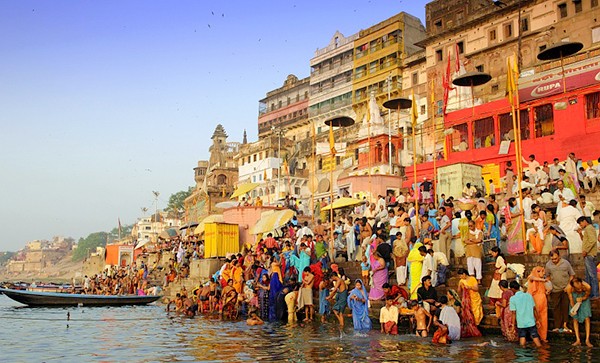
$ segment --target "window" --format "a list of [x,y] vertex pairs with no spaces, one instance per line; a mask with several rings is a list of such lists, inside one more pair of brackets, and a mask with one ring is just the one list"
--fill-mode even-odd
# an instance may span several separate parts
[[529,31],[529,18],[527,17],[525,17],[521,19],[521,29],[520,27],[521,32],[525,32]]
[[567,17],[568,14],[567,9],[567,4],[565,3],[563,3],[558,5],[558,10],[559,16],[560,18],[564,18]]
[[426,111],[426,107],[425,105],[421,105],[420,108],[420,113],[421,115],[425,115]]
[[464,52],[464,42],[460,41],[462,42],[458,42],[457,45],[458,52],[459,54],[463,54]]
[[434,24],[437,30],[441,30],[442,26],[442,21],[443,20],[439,19],[435,21]]
[[491,41],[495,41],[497,37],[496,30],[497,29],[493,29],[489,31],[489,40]]
[[443,51],[440,49],[439,49],[435,51],[436,55],[436,61],[443,61]]
[[468,126],[465,122],[464,124],[456,125],[452,127],[454,131],[451,135],[451,143],[453,151],[465,151],[469,149],[468,140]]
[[589,94],[585,95],[585,100],[586,118],[591,119],[600,118],[600,92],[596,92]]
[[478,65],[477,67],[476,65],[476,70],[479,72],[484,72],[484,66],[482,65]]
[[291,101],[290,97],[287,97],[287,105],[290,105]]
[[598,6],[598,0],[591,0],[591,4],[590,5],[591,7],[595,7]]
[[537,137],[542,137],[552,135],[554,134],[554,130],[553,109],[552,104],[548,104],[540,106],[534,108],[535,135]]
[[575,11],[575,13],[580,13],[582,10],[582,1],[580,0],[573,0]]
[[504,38],[509,38],[513,36],[513,24],[511,23],[509,23],[504,25]]
[[412,85],[415,86],[418,84],[418,72],[416,72],[412,74]]
[[319,158],[318,161],[318,169],[321,170],[323,169],[323,162],[322,158]]
[[492,93],[498,92],[499,88],[499,85],[497,84],[493,85],[492,85],[491,89]]
[[597,27],[592,29],[592,42],[595,43],[600,42],[600,27]]
[[493,117],[486,118],[474,121],[473,140],[474,144],[474,148],[477,149],[485,147],[489,147],[495,145],[494,125],[494,121]]

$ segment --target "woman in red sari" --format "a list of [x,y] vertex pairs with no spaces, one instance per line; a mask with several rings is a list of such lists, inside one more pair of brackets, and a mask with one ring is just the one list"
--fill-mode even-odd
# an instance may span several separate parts
[[512,342],[516,342],[520,339],[518,339],[517,329],[513,317],[513,315],[509,308],[509,302],[510,298],[514,295],[513,291],[509,289],[509,285],[507,280],[502,280],[499,282],[499,286],[502,291],[502,298],[494,304],[501,309],[501,313],[499,317],[501,324],[501,330],[503,335],[507,341]]

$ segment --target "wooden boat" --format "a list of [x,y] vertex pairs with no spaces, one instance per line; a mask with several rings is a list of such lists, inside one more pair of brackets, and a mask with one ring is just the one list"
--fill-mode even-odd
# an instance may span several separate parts
[[159,300],[162,296],[152,295],[143,296],[133,295],[94,295],[46,292],[26,291],[0,288],[0,292],[5,294],[8,297],[18,302],[34,307],[72,306],[115,306],[138,305],[145,305]]

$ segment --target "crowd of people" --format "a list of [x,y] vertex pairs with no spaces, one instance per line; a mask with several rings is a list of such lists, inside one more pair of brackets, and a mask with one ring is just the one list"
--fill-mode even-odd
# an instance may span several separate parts
[[[315,211],[319,218],[313,226],[295,217],[275,235],[269,233],[254,244],[245,244],[242,253],[229,257],[209,282],[190,292],[182,291],[174,302],[175,310],[189,315],[212,313],[231,318],[245,314],[249,325],[258,325],[270,320],[294,324],[315,320],[317,315],[322,323],[332,318],[343,328],[346,314],[350,309],[354,329],[361,332],[372,329],[369,310],[373,301],[384,302],[379,315],[381,331],[386,334],[398,334],[398,324],[405,320],[414,334],[423,337],[431,336],[436,344],[481,335],[478,327],[484,318],[484,300],[480,293],[484,277],[484,260],[489,257],[493,267],[485,273],[492,278],[487,293],[491,314],[497,318],[506,339],[524,344],[528,336],[538,345],[548,341],[548,315],[553,316],[555,332],[576,332],[575,345],[590,345],[591,300],[598,298],[597,252],[598,234],[598,213],[590,202],[586,202],[585,191],[595,189],[591,172],[583,176],[573,174],[574,155],[570,155],[566,163],[540,166],[531,154],[520,184],[508,163],[504,191],[506,206],[501,208],[496,198],[497,189],[492,185],[487,194],[467,183],[459,200],[441,195],[436,202],[432,183],[425,179],[416,193],[383,196],[355,207],[348,213],[335,215],[333,230],[322,220],[329,220],[320,203]],[[510,256],[523,253],[548,254],[549,260],[545,266],[535,266],[529,275],[508,279]],[[456,291],[446,287],[440,297],[437,292],[447,283],[450,261],[457,262],[459,257],[465,257],[465,266],[457,271],[459,282]],[[351,281],[335,261],[341,253],[347,260],[360,262],[362,278]],[[179,243],[175,265],[185,264],[187,258],[200,258],[197,240],[186,249]],[[585,262],[585,277],[576,277],[570,262],[571,254],[581,254]],[[579,324],[585,325],[585,339],[580,339]]]
[[[143,263],[138,267],[134,265],[119,267],[108,267],[102,273],[94,275],[90,277],[85,275],[83,279],[82,289],[81,293],[92,295],[159,295],[162,289],[158,286],[153,286],[148,284],[148,266]],[[73,281],[73,287],[76,286],[75,281]]]

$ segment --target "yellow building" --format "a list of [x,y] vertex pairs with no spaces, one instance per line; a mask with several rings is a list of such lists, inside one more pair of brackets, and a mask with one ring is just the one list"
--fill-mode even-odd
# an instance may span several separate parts
[[417,52],[422,49],[415,45],[426,37],[425,27],[421,23],[419,19],[409,14],[402,12],[369,28],[360,31],[358,37],[354,42],[354,63],[352,93],[353,107],[357,116],[357,121],[362,121],[366,114],[368,101],[371,94],[375,95],[376,100],[380,103],[388,97],[388,86],[392,97],[401,96],[403,63],[406,57]]

